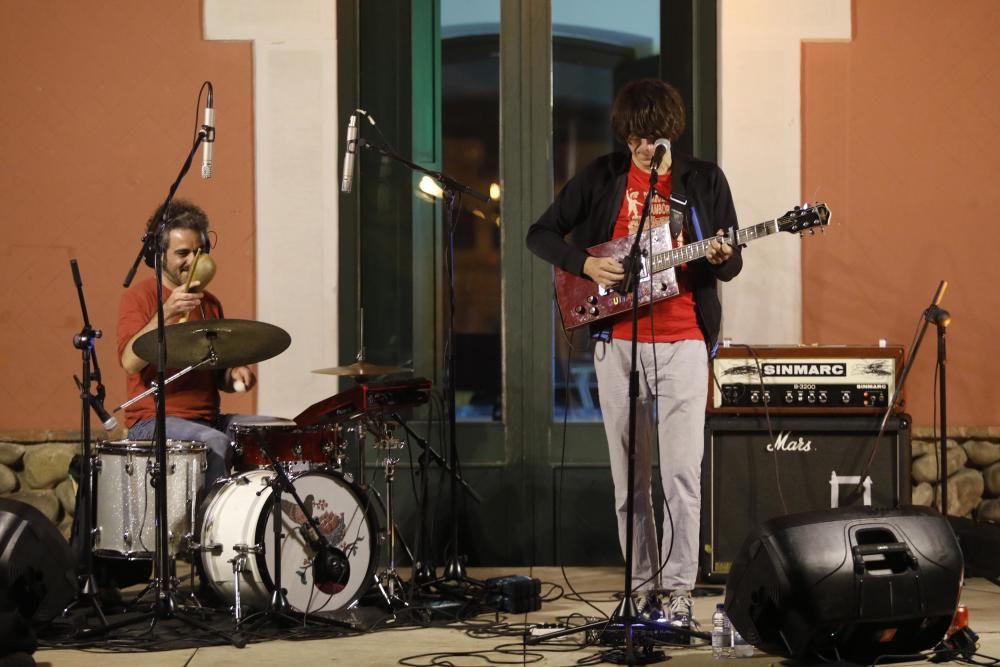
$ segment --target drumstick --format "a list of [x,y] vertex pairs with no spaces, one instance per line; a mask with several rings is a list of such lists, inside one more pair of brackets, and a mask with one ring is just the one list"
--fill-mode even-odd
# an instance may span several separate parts
[[[185,292],[191,291],[189,289],[197,264],[201,254],[201,247],[196,250],[195,256],[190,269],[188,278],[184,287]],[[178,323],[183,323],[187,321],[190,313],[186,313],[179,319]]]

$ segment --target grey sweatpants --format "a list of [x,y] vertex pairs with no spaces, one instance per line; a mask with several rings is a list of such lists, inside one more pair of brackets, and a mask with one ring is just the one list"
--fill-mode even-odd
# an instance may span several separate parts
[[[691,590],[697,578],[701,491],[700,486],[708,380],[708,357],[704,341],[687,340],[671,343],[638,343],[639,394],[637,407],[633,563],[633,586],[635,590]],[[621,550],[625,552],[627,502],[628,430],[628,381],[631,341],[613,339],[596,345],[594,359],[602,412],[608,442]],[[660,472],[665,502],[661,552],[658,545],[651,491],[653,445],[657,435]],[[656,576],[661,556],[667,559],[657,581]]]

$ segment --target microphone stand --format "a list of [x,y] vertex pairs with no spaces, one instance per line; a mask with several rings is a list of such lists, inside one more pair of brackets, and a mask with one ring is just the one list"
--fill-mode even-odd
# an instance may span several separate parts
[[[375,145],[358,136],[357,146],[372,150],[401,164],[416,172],[428,175],[441,185],[448,212],[448,250],[446,254],[446,268],[449,292],[449,308],[445,334],[446,398],[448,414],[449,459],[452,466],[450,484],[450,503],[452,512],[451,531],[451,553],[442,578],[427,583],[437,583],[449,581],[482,584],[469,578],[462,558],[459,554],[458,517],[458,459],[456,427],[455,386],[454,314],[455,308],[454,233],[457,225],[460,208],[460,194],[466,194],[489,203],[489,197],[438,171],[430,170],[403,157],[384,145]],[[425,570],[430,572],[433,580],[434,567],[424,554],[418,554]],[[470,494],[477,503],[481,502],[478,495]],[[470,491],[469,485],[462,481],[462,487]]]
[[[71,259],[70,264],[79,299],[83,320],[83,328],[73,338],[74,347],[82,352],[82,380],[76,379],[81,398],[81,449],[80,490],[76,513],[77,521],[75,533],[77,540],[77,597],[64,611],[64,615],[78,604],[91,605],[96,612],[102,626],[109,625],[98,599],[98,590],[93,565],[94,507],[93,480],[93,465],[91,445],[90,411],[97,410],[97,403],[103,401],[105,394],[94,341],[102,336],[102,331],[91,326],[85,300],[82,281],[76,259]],[[91,393],[91,383],[98,385],[96,394]]]
[[207,125],[202,125],[184,162],[164,201],[159,225],[144,235],[139,252],[124,282],[124,287],[129,287],[139,263],[147,252],[153,252],[156,289],[157,368],[155,378],[155,460],[150,478],[155,492],[155,533],[154,584],[156,599],[150,612],[94,630],[91,634],[98,634],[122,627],[151,620],[150,631],[159,620],[175,618],[193,627],[220,637],[240,648],[239,639],[198,621],[182,612],[175,598],[170,573],[169,536],[167,510],[166,394],[165,383],[166,358],[165,321],[163,309],[163,255],[166,249],[161,247],[162,233],[166,225],[169,206],[181,182],[190,169],[195,154],[202,143],[215,132]]
[[[658,163],[654,163],[650,173],[650,186],[645,199],[638,229],[630,251],[623,261],[625,275],[620,287],[621,293],[631,293],[631,355],[629,379],[629,398],[627,492],[624,589],[621,601],[608,619],[580,625],[540,636],[527,638],[526,644],[536,644],[570,634],[600,629],[602,644],[618,643],[618,626],[620,626],[624,648],[622,652],[614,651],[604,656],[605,661],[626,665],[649,664],[670,659],[661,651],[651,649],[652,642],[645,642],[642,656],[637,654],[634,627],[646,625],[638,618],[638,611],[633,596],[633,566],[635,450],[639,380],[637,367],[639,291],[643,267],[643,253],[640,243],[650,211],[652,198],[658,178]],[[689,634],[678,628],[670,627],[672,631]]]
[[421,481],[421,506],[418,521],[417,539],[415,552],[417,557],[413,561],[414,570],[413,583],[417,585],[424,585],[433,582],[436,578],[434,565],[425,559],[428,540],[427,532],[429,521],[428,460],[432,460],[462,486],[468,494],[481,503],[481,497],[458,472],[454,470],[429,443],[415,432],[398,413],[394,412],[390,415],[423,450],[418,458]]
[[[315,518],[305,505],[281,463],[273,454],[265,435],[258,443],[270,461],[275,475],[266,485],[272,489],[271,498],[273,549],[272,581],[274,588],[267,608],[257,614],[249,616],[236,624],[237,640],[246,643],[242,633],[243,626],[254,618],[251,630],[268,621],[282,621],[303,626],[308,613],[303,613],[301,618],[295,616],[287,597],[287,591],[282,585],[282,543],[281,498],[283,491],[287,490],[302,513],[315,535],[315,540],[302,527],[302,535],[316,553],[313,568],[314,586],[317,579],[316,559],[335,560],[339,571],[349,576],[350,566],[345,554],[331,544]],[[314,615],[308,617],[323,624],[355,629],[354,625],[334,618]],[[256,495],[260,495],[265,491],[261,489]]]
[[948,477],[947,444],[946,340],[946,330],[950,323],[950,314],[940,307],[948,282],[942,279],[931,302],[922,314],[922,322],[899,377],[891,404],[887,408],[879,429],[879,439],[884,432],[889,417],[899,403],[902,389],[915,361],[928,326],[933,323],[937,330],[937,346],[936,365],[938,372],[938,386],[940,409],[939,469],[941,514],[948,516],[948,500],[947,481]]

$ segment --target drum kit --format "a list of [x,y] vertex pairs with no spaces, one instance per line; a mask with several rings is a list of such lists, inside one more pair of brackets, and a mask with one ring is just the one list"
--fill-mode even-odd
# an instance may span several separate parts
[[[423,378],[375,382],[371,378],[410,370],[361,362],[320,370],[316,373],[359,378],[356,385],[309,407],[294,419],[235,420],[229,430],[235,461],[235,473],[206,486],[206,446],[199,442],[172,440],[167,441],[166,494],[167,549],[169,560],[188,560],[210,596],[230,603],[237,629],[242,622],[244,610],[311,615],[356,606],[365,593],[376,590],[389,612],[407,605],[395,566],[396,531],[392,490],[397,452],[405,443],[395,436],[395,411],[428,402],[431,383]],[[155,560],[154,442],[121,440],[98,442],[93,459],[93,554],[106,560]],[[168,368],[183,368],[164,383],[196,369],[212,370],[259,362],[280,354],[291,343],[288,334],[273,325],[242,320],[197,320],[165,327]],[[385,501],[373,487],[357,483],[347,468],[351,446],[357,444],[362,474],[368,439],[372,439],[385,480]],[[132,347],[140,357],[156,359],[155,331],[139,337]],[[386,527],[381,529],[374,505],[381,505]]]

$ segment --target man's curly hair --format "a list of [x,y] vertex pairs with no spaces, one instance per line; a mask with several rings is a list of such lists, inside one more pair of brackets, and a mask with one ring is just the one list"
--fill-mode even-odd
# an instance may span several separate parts
[[686,126],[686,117],[683,99],[677,89],[662,80],[649,78],[631,82],[622,87],[615,98],[611,112],[611,123],[616,139],[626,145],[630,137],[645,138],[650,139],[665,138],[673,142],[682,134]]

